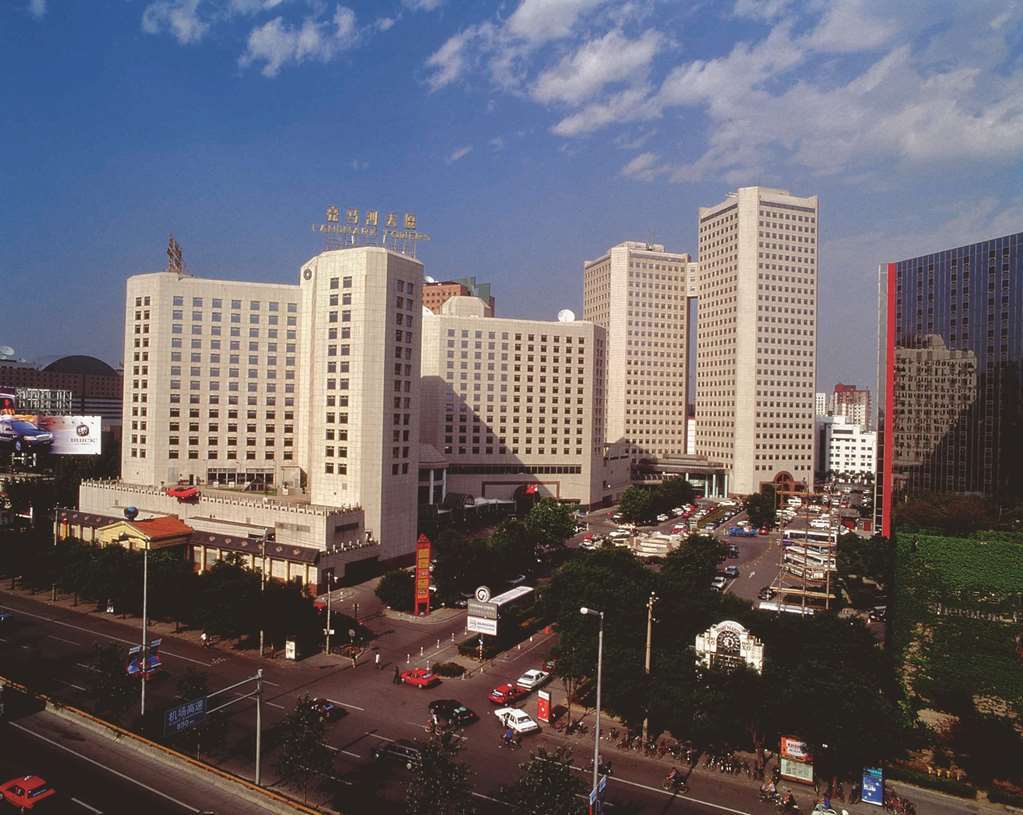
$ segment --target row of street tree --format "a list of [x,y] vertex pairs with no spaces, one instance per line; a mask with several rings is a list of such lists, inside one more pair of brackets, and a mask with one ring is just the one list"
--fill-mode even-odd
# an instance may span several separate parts
[[625,490],[619,504],[619,510],[626,521],[637,523],[650,523],[658,514],[669,513],[674,508],[692,502],[695,498],[695,492],[687,480],[680,478],[672,478],[664,481],[656,487],[631,486]]
[[[264,630],[268,645],[282,647],[286,639],[294,639],[307,648],[320,641],[322,624],[312,599],[296,584],[268,581],[262,587],[259,573],[242,565],[237,559],[226,558],[199,575],[179,551],[153,551],[149,556],[149,585],[148,608],[150,617],[201,630],[218,637],[250,643]],[[138,615],[142,611],[143,553],[118,546],[101,547],[72,540],[52,544],[41,532],[10,533],[0,552],[0,571],[30,590],[46,591],[56,590],[104,610],[112,607],[115,613]],[[351,623],[339,616],[336,625],[347,631]]]

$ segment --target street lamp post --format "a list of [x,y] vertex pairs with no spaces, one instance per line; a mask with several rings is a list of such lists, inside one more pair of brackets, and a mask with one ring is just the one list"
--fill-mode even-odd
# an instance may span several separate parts
[[604,612],[581,606],[580,614],[599,617],[597,669],[596,706],[596,714],[594,732],[594,750],[592,779],[594,792],[598,789],[599,777],[599,748],[602,678],[602,659],[604,624]]
[[[648,677],[651,671],[652,639],[653,608],[658,599],[656,592],[651,592],[646,604],[648,613],[647,618],[646,646],[645,651],[645,672]],[[642,739],[645,745],[648,740],[648,730],[649,722],[647,713],[644,717],[642,728]]]
[[148,659],[148,560],[149,542],[145,541],[143,550],[144,558],[143,591],[142,618],[141,667],[141,706],[141,717],[144,724],[146,701],[146,694]]
[[268,534],[268,530],[264,528],[261,540],[261,557],[260,576],[261,580],[260,613],[259,652],[260,657],[264,656],[264,644],[265,634],[263,620],[263,593],[265,589],[266,575],[266,549]]

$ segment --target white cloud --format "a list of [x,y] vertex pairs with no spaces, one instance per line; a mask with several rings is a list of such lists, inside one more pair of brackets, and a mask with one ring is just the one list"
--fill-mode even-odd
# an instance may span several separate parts
[[471,145],[466,145],[458,148],[453,151],[447,159],[447,163],[453,163],[463,158],[472,152],[473,148]]
[[29,0],[28,4],[28,10],[31,15],[37,19],[40,19],[46,15],[47,9],[47,0]]
[[209,28],[209,23],[199,18],[198,11],[199,0],[155,0],[144,9],[142,17],[142,30],[153,35],[168,30],[180,44],[186,45],[198,42]]
[[237,14],[248,15],[252,15],[272,10],[283,4],[284,0],[230,0],[229,5],[230,12]]
[[270,77],[275,76],[287,62],[300,63],[310,59],[327,63],[340,53],[354,46],[358,38],[355,15],[349,7],[338,5],[331,20],[320,20],[309,16],[297,27],[289,25],[279,16],[250,31],[246,50],[238,62],[244,67],[256,63],[263,62],[262,75]]
[[498,136],[490,139],[488,143],[489,147],[495,152],[499,152],[504,149],[506,143],[503,137]]
[[433,11],[437,9],[443,4],[444,0],[402,0],[402,5],[414,11]]
[[816,51],[828,53],[848,53],[876,49],[888,43],[897,32],[895,22],[889,19],[882,19],[868,10],[866,0],[844,0],[830,4],[817,27],[809,36],[807,44]]
[[507,22],[506,27],[507,33],[535,45],[562,38],[570,34],[580,16],[603,5],[608,0],[523,0]]
[[376,29],[380,31],[389,31],[396,23],[398,18],[390,17],[383,17],[377,19],[373,24]]
[[436,91],[462,78],[472,63],[473,56],[471,52],[478,40],[486,41],[492,37],[494,29],[488,22],[464,30],[452,36],[426,60],[426,67],[434,73],[426,79],[431,91]]
[[556,65],[540,74],[532,90],[533,97],[542,102],[560,102],[572,105],[577,105],[601,91],[609,84],[628,82],[638,76],[645,76],[650,64],[662,46],[664,39],[657,31],[649,30],[636,39],[630,39],[617,30],[612,30],[600,38],[585,42],[575,51],[567,55]]
[[623,177],[632,178],[636,178],[642,180],[652,180],[664,170],[658,165],[659,157],[654,152],[644,152],[639,154],[622,167],[620,173]]
[[363,171],[367,169],[369,165],[368,161],[361,160],[357,159],[353,159],[350,163],[350,165],[353,171]]
[[733,12],[736,17],[764,20],[772,20],[777,18],[787,11],[791,4],[791,0],[737,0]]
[[568,137],[580,135],[604,128],[616,122],[649,120],[658,116],[659,112],[651,103],[650,89],[646,86],[624,90],[602,101],[592,103],[563,118],[551,129],[555,134]]

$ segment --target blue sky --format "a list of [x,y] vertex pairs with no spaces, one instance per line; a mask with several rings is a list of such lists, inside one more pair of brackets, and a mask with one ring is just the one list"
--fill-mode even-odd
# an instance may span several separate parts
[[581,311],[581,264],[622,239],[649,239],[695,254],[697,207],[717,202],[736,186],[758,183],[821,196],[822,225],[819,386],[841,381],[873,385],[877,263],[1023,229],[1023,26],[1023,3],[824,0],[505,0],[348,0],[6,0],[0,7],[0,231],[0,266],[9,302],[0,338],[28,359],[81,352],[120,362],[124,278],[161,268],[168,234],[175,233],[191,269],[201,276],[295,282],[299,264],[321,247],[309,228],[328,204],[418,213],[420,228],[434,235],[419,253],[436,278],[473,275],[493,282],[499,315],[550,318],[565,305]]

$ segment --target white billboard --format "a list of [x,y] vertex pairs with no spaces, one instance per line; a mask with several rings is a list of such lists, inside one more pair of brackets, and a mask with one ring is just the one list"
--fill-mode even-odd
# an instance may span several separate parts
[[467,616],[466,630],[473,632],[492,636],[496,636],[498,629],[498,621],[495,619],[489,619],[473,616]]
[[51,454],[62,455],[99,455],[101,451],[101,416],[50,416],[44,415],[38,417],[36,422],[40,429],[52,434]]

